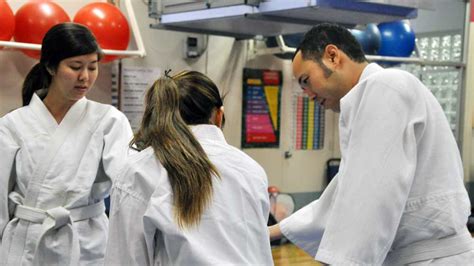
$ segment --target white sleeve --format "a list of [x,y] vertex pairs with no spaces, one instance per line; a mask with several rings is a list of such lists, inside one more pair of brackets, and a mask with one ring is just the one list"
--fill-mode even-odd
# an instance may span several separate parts
[[262,212],[264,220],[267,221],[270,214],[270,201],[268,191],[268,178],[266,173],[264,169],[255,160],[254,163],[258,166],[254,168],[256,169],[251,169],[249,165],[249,167],[251,170],[249,174],[254,175],[257,177],[258,181],[262,181],[255,185],[255,196],[258,197],[258,201],[261,205]]
[[147,207],[147,203],[143,199],[121,187],[116,183],[112,189],[111,202],[111,209],[109,219],[109,234],[107,248],[105,258],[105,265],[153,265],[154,238],[156,229],[149,223],[144,223],[144,215]]
[[332,201],[333,201],[338,180],[337,176],[335,176],[319,198],[291,215],[280,222],[280,228],[283,235],[293,243],[304,250],[313,257],[315,256],[320,244],[327,222]]
[[133,137],[133,133],[128,120],[124,114],[114,108],[108,112],[112,114],[111,121],[107,123],[104,132],[104,145],[102,157],[102,161],[105,173],[114,181],[124,164],[125,160],[128,156],[129,144]]
[[0,118],[0,153],[1,157],[0,162],[0,248],[3,236],[3,232],[7,224],[10,220],[10,216],[12,215],[9,210],[8,197],[14,186],[15,182],[15,171],[14,167],[16,154],[19,149],[19,145],[13,140],[12,135],[13,134],[7,127],[6,122],[6,118]]
[[364,93],[359,106],[353,111],[347,138],[347,151],[343,155],[341,168],[338,177],[338,184],[337,193],[328,214],[324,232],[316,256],[316,260],[329,264],[342,265],[353,264],[378,265],[382,264],[393,242],[401,219],[414,177],[417,163],[417,139],[422,136],[426,117],[424,111],[423,102],[416,102],[416,96],[410,93],[402,94],[399,90],[379,85],[371,88]]

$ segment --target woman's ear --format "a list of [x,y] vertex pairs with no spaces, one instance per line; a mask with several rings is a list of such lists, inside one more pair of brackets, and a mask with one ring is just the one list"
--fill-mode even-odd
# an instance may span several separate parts
[[46,67],[47,72],[52,76],[54,76],[55,72],[51,69],[52,68]]
[[213,121],[216,126],[220,128],[222,128],[224,123],[224,106],[219,107],[221,108],[216,108],[215,116]]

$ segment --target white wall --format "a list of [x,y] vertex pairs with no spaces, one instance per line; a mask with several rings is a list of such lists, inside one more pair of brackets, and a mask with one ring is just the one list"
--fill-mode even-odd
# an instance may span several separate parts
[[[124,65],[153,66],[176,69],[186,68],[205,72],[216,82],[219,87],[228,93],[225,102],[226,118],[227,122],[224,131],[227,139],[232,145],[240,147],[242,106],[242,71],[244,67],[256,68],[275,69],[283,71],[283,89],[281,97],[281,124],[280,149],[245,149],[244,151],[258,161],[266,170],[271,184],[279,186],[285,192],[300,192],[321,191],[325,184],[325,164],[328,158],[339,156],[338,135],[337,126],[338,116],[329,110],[326,114],[325,137],[324,149],[319,151],[292,151],[293,156],[288,159],[284,159],[284,152],[289,150],[291,146],[291,128],[293,119],[292,114],[291,91],[293,86],[297,86],[291,74],[291,62],[287,60],[282,60],[272,56],[260,56],[255,58],[249,54],[246,41],[236,41],[232,38],[209,36],[209,46],[205,54],[196,61],[183,60],[182,55],[184,38],[190,34],[149,29],[148,24],[154,21],[147,18],[147,7],[139,0],[133,0],[134,6],[139,18],[139,22],[147,50],[148,56],[141,60],[124,60]],[[416,32],[450,31],[464,27],[464,13],[465,3],[461,0],[433,0],[436,10],[419,10],[419,17],[411,22]]]
[[[286,192],[298,192],[321,191],[325,185],[325,164],[328,159],[332,157],[339,156],[339,151],[337,137],[337,115],[331,111],[326,111],[324,149],[315,151],[309,150],[296,151],[291,150],[292,144],[292,124],[294,119],[292,101],[292,91],[295,87],[299,90],[299,86],[292,76],[291,61],[278,59],[271,55],[266,55],[247,61],[246,67],[253,68],[266,68],[283,70],[283,88],[281,98],[281,137],[279,149],[245,149],[246,152],[262,164],[267,171],[272,184],[276,185]],[[290,151],[293,155],[288,159],[284,158],[285,151]]]
[[465,16],[464,16],[466,1],[462,0],[432,0],[431,2],[433,3],[434,9],[422,9],[418,10],[418,17],[411,21],[411,25],[415,32],[418,33],[450,31],[462,29],[464,25]]
[[[329,110],[326,114],[325,141],[323,150],[317,151],[292,151],[293,156],[288,159],[284,159],[284,152],[289,150],[291,146],[292,107],[291,98],[291,89],[296,85],[291,75],[291,62],[282,60],[272,56],[261,56],[254,58],[250,56],[247,50],[248,41],[237,41],[232,38],[213,36],[209,36],[207,51],[200,58],[192,60],[183,60],[183,49],[185,37],[192,36],[206,37],[200,35],[150,29],[149,24],[155,22],[148,15],[147,5],[141,0],[132,0],[133,5],[138,21],[147,52],[147,56],[143,58],[122,59],[123,66],[159,67],[164,70],[171,68],[173,72],[185,69],[191,69],[203,72],[210,76],[227,96],[225,100],[226,125],[224,132],[229,143],[240,148],[242,108],[242,72],[244,67],[283,70],[283,89],[281,97],[281,145],[279,149],[248,149],[244,151],[258,161],[265,169],[269,177],[269,183],[278,186],[284,192],[304,192],[321,191],[325,184],[325,164],[328,158],[339,156],[337,124],[338,116]],[[0,52],[0,116],[12,109],[21,106],[21,85],[27,72],[36,61],[25,56],[19,52],[8,50]],[[99,79],[89,98],[106,103],[110,103],[111,68],[110,64],[101,66]],[[72,17],[77,9],[88,1],[67,0],[69,1],[58,1]],[[25,1],[9,1],[15,11]],[[420,29],[425,27],[422,23],[415,20],[414,25]],[[431,29],[436,26],[431,23]]]
[[[21,89],[24,78],[29,71],[38,61],[29,57],[18,51],[10,48],[0,49],[0,116],[22,105],[21,96]],[[111,89],[111,64],[100,65],[99,76],[94,88],[89,94],[89,98],[105,103],[111,103],[110,93]],[[89,2],[85,0],[66,0],[58,2],[72,19],[77,10]],[[7,2],[15,13],[28,0],[11,0]]]
[[170,68],[174,70],[185,69],[192,69],[207,73],[226,94],[225,103],[226,125],[224,129],[225,136],[230,144],[240,147],[242,110],[242,75],[243,67],[283,70],[283,89],[281,97],[281,147],[277,149],[245,149],[244,151],[260,163],[266,171],[269,178],[269,183],[278,186],[284,192],[301,192],[320,191],[324,185],[325,161],[332,156],[338,156],[337,142],[334,137],[337,133],[334,126],[337,121],[336,115],[330,111],[326,113],[325,149],[321,151],[301,151],[293,152],[293,157],[288,160],[284,159],[284,152],[288,150],[291,145],[291,127],[292,123],[291,88],[296,85],[291,75],[291,62],[287,60],[281,60],[273,56],[261,56],[250,59],[247,49],[248,41],[236,41],[232,38],[214,36],[210,36],[208,49],[199,59],[194,62],[182,59],[183,48],[185,37],[190,35],[197,36],[192,34],[149,29],[148,25],[154,20],[146,18],[147,7],[138,0],[133,0],[134,6],[139,16],[140,29],[147,49],[147,57],[140,60],[124,60],[123,64],[138,66],[155,66],[163,69]]
[[[213,36],[209,36],[207,50],[201,57],[193,60],[183,59],[184,42],[187,36],[196,36],[203,40],[207,36],[177,32],[150,29],[149,24],[155,22],[148,17],[147,5],[141,0],[132,0],[133,5],[147,53],[146,58],[131,58],[122,60],[123,66],[157,67],[163,69],[171,68],[173,72],[185,69],[192,69],[205,73],[213,79],[221,90],[227,94],[225,101],[226,124],[224,132],[229,143],[240,148],[242,109],[242,73],[244,67],[283,70],[283,87],[281,103],[281,147],[277,149],[250,149],[244,150],[264,167],[268,175],[270,184],[279,186],[282,191],[289,192],[303,192],[320,191],[324,185],[325,162],[329,158],[338,155],[337,141],[334,137],[337,133],[335,126],[337,119],[336,115],[329,110],[326,114],[325,141],[324,145],[325,149],[320,151],[294,151],[291,159],[284,159],[284,152],[290,148],[291,144],[292,106],[291,88],[296,85],[291,75],[291,62],[278,59],[273,56],[261,56],[250,60],[247,50],[247,41],[237,41],[233,38]],[[0,117],[8,111],[21,105],[21,85],[26,74],[37,61],[24,56],[21,52],[11,51],[0,51]],[[111,64],[101,66],[98,80],[89,98],[106,103],[110,103]],[[72,18],[75,12],[88,1],[70,1],[58,1]],[[9,1],[15,12],[25,1]]]
[[[462,96],[464,103],[463,115],[461,122],[463,126],[461,149],[464,169],[464,179],[470,189],[471,199],[474,199],[474,156],[473,106],[474,101],[473,96],[473,77],[472,70],[474,62],[474,54],[473,23],[470,23],[468,30],[468,36],[464,36],[469,39],[467,50],[463,52],[467,54],[467,68],[465,72],[466,76],[466,82],[464,92]],[[419,10],[417,19],[410,21],[415,33],[448,32],[464,32],[465,23],[466,1],[462,0],[432,0],[435,10]]]

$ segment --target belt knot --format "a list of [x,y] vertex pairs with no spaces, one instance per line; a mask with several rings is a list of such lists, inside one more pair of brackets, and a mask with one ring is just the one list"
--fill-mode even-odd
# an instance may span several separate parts
[[67,224],[72,222],[70,216],[70,211],[65,208],[60,206],[61,207],[56,207],[48,210],[47,209],[46,214],[54,223],[54,229],[58,229]]

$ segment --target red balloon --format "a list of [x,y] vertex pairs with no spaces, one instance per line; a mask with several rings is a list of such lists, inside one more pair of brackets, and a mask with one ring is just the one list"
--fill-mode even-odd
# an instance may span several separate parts
[[0,0],[0,40],[3,41],[10,41],[14,33],[15,27],[15,19],[14,14],[7,2],[4,0]]
[[[28,2],[18,9],[15,16],[15,20],[16,24],[14,36],[15,41],[29,43],[41,44],[46,32],[55,25],[65,22],[70,22],[70,19],[67,13],[57,4],[53,2],[45,0],[37,0],[39,1]],[[40,59],[40,51],[30,50],[21,50],[27,55],[33,58]]]
[[[100,2],[88,4],[79,10],[75,16],[73,21],[87,26],[94,34],[101,48],[104,49],[123,50],[127,49],[130,39],[130,29],[126,18],[118,8],[110,3]],[[117,58],[117,56],[106,56],[101,62],[108,62]]]

